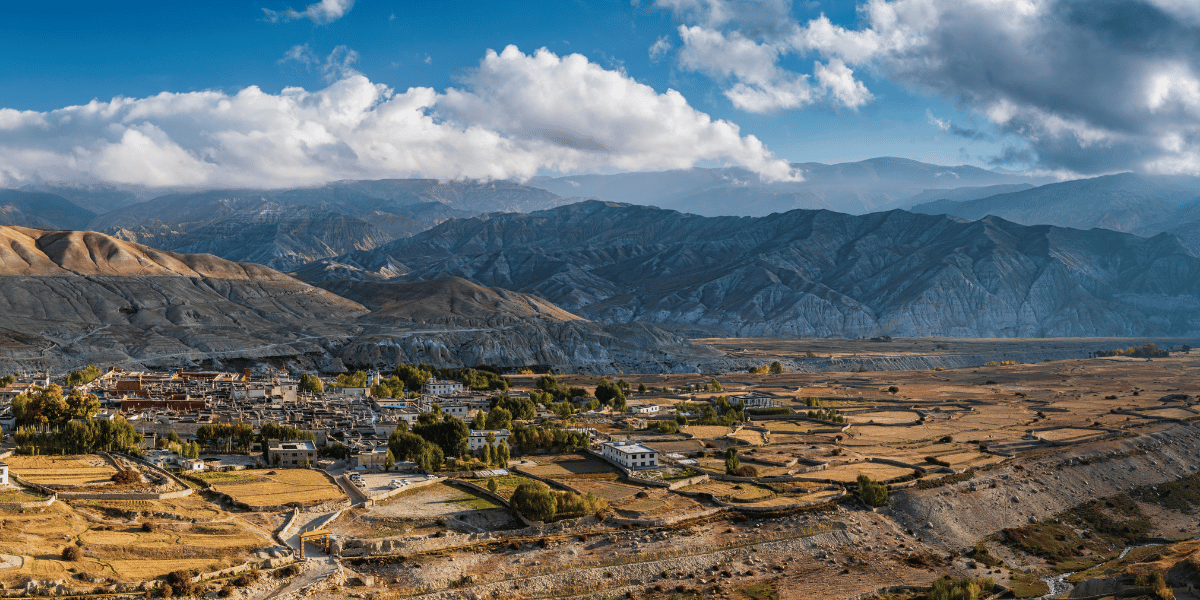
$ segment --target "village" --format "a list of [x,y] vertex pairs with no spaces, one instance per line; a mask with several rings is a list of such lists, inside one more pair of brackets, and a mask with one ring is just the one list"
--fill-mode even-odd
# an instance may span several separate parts
[[[320,592],[375,597],[416,594],[557,596],[573,593],[734,595],[759,586],[804,592],[803,578],[828,569],[849,596],[895,585],[926,586],[944,574],[992,578],[1024,598],[1050,591],[1041,574],[1058,572],[1054,561],[1007,538],[966,530],[955,502],[999,489],[1024,490],[1039,464],[1068,457],[1121,455],[1140,461],[1144,440],[1184,440],[1196,419],[1199,388],[1185,375],[1194,358],[1179,352],[1153,362],[1119,357],[927,371],[856,373],[795,373],[768,362],[746,373],[606,376],[435,370],[408,365],[386,373],[351,372],[331,379],[279,371],[136,371],[90,368],[55,382],[43,376],[11,377],[1,389],[4,464],[0,468],[0,578],[11,595],[113,594],[192,595],[262,599]],[[1057,519],[1070,505],[1047,501],[1049,489],[1034,497],[1012,491],[986,515],[1002,529]],[[1084,541],[1069,566],[1077,572],[1116,560],[1114,548]],[[1200,467],[1180,462],[1166,472],[1157,463],[1128,482],[1152,485],[1189,476]],[[1176,515],[1161,520],[1162,538],[1187,539],[1195,527]]]

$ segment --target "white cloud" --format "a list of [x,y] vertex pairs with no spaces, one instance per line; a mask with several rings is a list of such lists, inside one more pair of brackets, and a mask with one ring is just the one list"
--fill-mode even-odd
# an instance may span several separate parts
[[291,8],[280,11],[263,8],[264,13],[270,22],[288,21],[304,19],[308,19],[318,24],[327,24],[342,18],[353,6],[355,0],[323,0],[309,5],[302,12]]
[[652,46],[648,49],[648,54],[651,61],[656,62],[662,59],[673,48],[667,36],[660,36]]
[[945,120],[939,119],[934,115],[930,109],[926,109],[926,118],[929,123],[944,132],[951,130],[951,122],[949,119]]
[[[858,4],[857,26],[848,29],[823,16],[800,23],[785,0],[657,0],[681,20],[680,66],[717,79],[736,108],[757,112],[800,107],[823,99],[856,109],[873,100],[860,75],[864,72],[967,107],[992,123],[1000,134],[1024,138],[1039,169],[1057,172],[1098,173],[1132,169],[1200,174],[1200,51],[1200,4],[1193,0],[1111,0],[1103,3],[1074,0],[864,0]],[[782,68],[784,58],[817,57],[811,74]],[[976,129],[957,128],[948,122],[935,122],[944,132],[980,140],[988,135]],[[808,84],[809,100],[799,93],[802,81]],[[771,15],[774,24],[765,24],[763,15]]]
[[853,70],[847,67],[842,60],[834,58],[824,65],[818,62],[814,64],[814,74],[821,87],[827,90],[844,106],[855,109],[871,101],[874,97],[867,89],[863,83],[855,79]]
[[118,98],[44,112],[0,109],[0,185],[41,177],[46,180],[87,178],[146,185],[292,186],[348,178],[423,177],[443,179],[470,178],[528,178],[543,170],[580,172],[611,168],[630,170],[685,168],[704,160],[743,166],[770,180],[796,178],[787,162],[773,156],[755,136],[742,135],[736,125],[696,110],[674,89],[660,93],[618,71],[604,69],[580,55],[558,56],[544,49],[528,55],[511,46],[499,53],[489,51],[478,67],[464,78],[462,87],[439,92],[429,88],[411,88],[401,92],[373,82],[350,68],[352,51],[342,49],[324,62],[341,75],[320,91],[287,88],[274,95],[253,86],[232,94],[215,91],[161,94],[144,98]]

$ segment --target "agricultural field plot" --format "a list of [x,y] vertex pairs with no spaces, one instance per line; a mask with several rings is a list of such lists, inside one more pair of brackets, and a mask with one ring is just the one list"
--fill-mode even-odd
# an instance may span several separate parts
[[235,500],[253,507],[279,506],[294,503],[309,505],[330,501],[346,499],[345,494],[339,486],[329,481],[322,472],[305,469],[285,469],[271,470],[260,469],[240,471],[204,473],[197,476],[210,484],[213,490],[227,494]]
[[966,451],[954,453],[938,455],[934,457],[942,461],[949,463],[951,468],[955,470],[961,470],[969,468],[974,468],[997,463],[1002,461],[1003,457],[981,452]]
[[772,434],[781,433],[809,433],[816,429],[827,429],[832,426],[825,424],[821,424],[808,421],[755,421],[754,425],[768,428]]
[[[210,521],[225,518],[228,514],[196,494],[167,500],[73,500],[69,502],[76,508],[120,516],[138,513],[142,514],[145,520],[157,522],[166,519],[160,515],[170,514],[182,521]],[[152,514],[156,516],[145,517]]]
[[[152,532],[143,531],[141,527],[114,527],[89,522],[65,503],[56,503],[50,507],[0,512],[0,552],[26,557],[22,568],[0,571],[0,581],[9,584],[29,578],[66,580],[70,584],[78,581],[71,576],[78,573],[120,581],[138,581],[152,579],[181,568],[201,570],[231,566],[249,559],[248,551],[276,544],[269,537],[235,522],[209,524],[173,523],[168,527],[158,527]],[[79,561],[67,562],[60,559],[64,547],[79,542],[84,557]]]
[[645,489],[644,488],[615,481],[611,481],[584,479],[572,479],[561,482],[583,495],[590,493],[607,500],[611,502],[632,496]]
[[913,475],[913,470],[897,466],[882,463],[866,462],[860,462],[831,467],[825,470],[814,472],[806,476],[830,480],[842,483],[854,482],[861,473],[876,481],[886,481],[897,478]]
[[1065,428],[1035,432],[1034,435],[1044,440],[1058,442],[1078,442],[1105,435],[1107,435],[1107,432],[1088,429]]
[[856,424],[874,423],[879,424],[915,423],[920,417],[916,412],[908,411],[882,411],[878,412],[872,412],[853,414],[846,416],[848,422]]
[[1137,413],[1150,417],[1164,419],[1178,419],[1180,420],[1193,419],[1200,415],[1191,410],[1180,408],[1162,408],[1160,409],[1138,409]]
[[[516,475],[490,478],[496,481],[497,485],[497,489],[496,494],[508,500],[518,487],[524,483],[531,483],[544,486],[542,483],[530,478]],[[485,488],[487,487],[489,478],[482,479],[468,479],[467,481]]]
[[704,450],[703,443],[695,440],[684,440],[682,441],[658,442],[646,442],[645,445],[664,454],[669,453],[676,453],[686,455],[690,455],[695,452]]
[[537,466],[522,466],[521,470],[540,477],[551,478],[564,478],[574,476],[583,476],[607,474],[616,475],[616,471],[603,461],[581,455],[564,455],[552,457],[536,457]]
[[46,499],[44,497],[36,493],[19,488],[13,487],[8,488],[0,488],[0,503],[19,503],[37,501]]
[[747,442],[748,443],[753,446],[761,446],[767,443],[763,432],[752,430],[744,429],[742,430],[730,435],[730,437]]
[[619,516],[627,518],[662,518],[697,512],[704,510],[703,506],[691,498],[660,489],[646,490],[645,497],[627,496],[611,503],[610,506]]
[[11,472],[32,483],[53,487],[63,488],[111,484],[111,478],[117,471],[101,457],[94,455],[72,455],[70,456],[12,456],[6,459]]
[[337,534],[356,537],[375,538],[433,534],[449,529],[468,533],[481,531],[497,531],[522,526],[512,516],[509,510],[491,498],[444,482],[439,482],[403,492],[366,509],[355,509],[347,512],[346,517],[335,522],[331,529]]
[[712,439],[724,436],[731,432],[731,428],[723,426],[711,426],[689,425],[683,431],[692,435],[697,439]]
[[766,487],[747,483],[735,483],[712,480],[682,488],[686,492],[696,492],[710,494],[721,500],[747,503],[763,501],[775,496],[775,492]]

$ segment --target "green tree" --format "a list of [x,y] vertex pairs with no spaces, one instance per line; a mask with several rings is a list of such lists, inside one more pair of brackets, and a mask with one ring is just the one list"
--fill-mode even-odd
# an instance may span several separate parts
[[860,498],[868,505],[874,507],[880,507],[887,504],[888,496],[888,490],[885,484],[873,481],[866,474],[860,474],[857,478],[857,492]]
[[6,387],[12,385],[16,380],[16,374],[8,374],[0,378],[0,387]]
[[733,474],[740,468],[740,462],[736,448],[727,448],[725,456],[725,468],[727,474]]
[[84,395],[79,389],[72,389],[66,398],[67,410],[67,417],[70,419],[83,420],[89,420],[100,410],[100,403],[97,396],[91,393]]
[[595,390],[595,396],[601,403],[608,405],[612,403],[615,398],[625,396],[619,385],[607,380],[602,380]]
[[501,440],[497,446],[496,453],[497,454],[496,461],[498,466],[502,468],[507,468],[511,457],[510,449],[505,440]]
[[178,444],[182,444],[182,440],[174,430],[171,430],[168,435],[168,440],[173,443]]
[[723,390],[723,389],[719,381],[714,377],[710,381],[710,386],[713,391],[719,392]]
[[93,365],[88,365],[86,368],[72,372],[68,376],[66,382],[68,386],[77,386],[86,384],[100,377],[103,373],[99,368]]
[[784,371],[783,365],[778,361],[774,361],[770,364],[769,371],[770,374],[782,374]]
[[324,385],[323,383],[317,375],[309,373],[302,373],[300,377],[299,388],[299,392],[313,394],[322,394]]
[[485,444],[481,449],[481,458],[482,462],[486,465],[490,465],[493,459],[492,454],[492,446]]
[[487,414],[486,425],[486,430],[496,430],[507,429],[511,427],[512,415],[510,411],[502,407],[496,407]]
[[645,383],[639,383],[638,389],[639,393],[646,393],[647,389]]
[[447,413],[439,422],[419,424],[413,428],[413,432],[427,441],[437,444],[441,449],[444,456],[450,456],[461,457],[467,452],[469,429],[463,421]]
[[494,494],[497,493],[498,488],[498,484],[495,477],[488,478],[487,487],[488,491]]
[[556,514],[557,502],[550,490],[541,483],[521,483],[514,492],[510,500],[511,507],[529,520],[547,522],[552,520]]
[[398,429],[389,436],[389,450],[397,460],[407,461],[415,459],[418,452],[425,441],[420,435],[407,431],[402,431]]
[[414,458],[414,461],[419,468],[427,472],[434,472],[440,469],[445,460],[442,449],[435,443],[426,442],[421,445]]

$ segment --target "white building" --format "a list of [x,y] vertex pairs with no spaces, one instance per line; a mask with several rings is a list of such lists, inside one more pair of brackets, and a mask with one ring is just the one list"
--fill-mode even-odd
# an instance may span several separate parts
[[464,390],[462,382],[448,380],[441,380],[431,379],[425,382],[423,389],[423,393],[428,395],[447,396],[459,393]]
[[756,393],[751,393],[746,395],[736,396],[732,400],[739,400],[743,402],[747,408],[769,408],[775,406],[775,402],[771,397]]
[[490,433],[495,435],[495,443],[498,445],[501,440],[506,441],[510,434],[508,430],[503,429],[501,430],[470,430],[468,441],[468,449],[471,451],[476,451],[484,447],[487,443],[487,435]]
[[644,404],[633,406],[631,409],[634,414],[650,414],[660,412],[660,406],[656,404]]
[[205,470],[205,463],[199,459],[193,459],[185,458],[179,460],[178,463],[182,471],[187,472],[197,472]]
[[654,468],[659,466],[658,453],[657,451],[633,441],[615,441],[602,443],[602,453],[604,457],[628,469],[639,469]]
[[8,466],[6,463],[0,462],[0,484],[5,486],[9,484],[9,479]]

